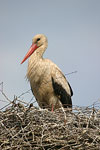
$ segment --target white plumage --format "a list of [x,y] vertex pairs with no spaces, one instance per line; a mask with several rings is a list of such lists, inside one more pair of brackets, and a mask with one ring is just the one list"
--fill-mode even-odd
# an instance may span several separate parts
[[[43,58],[43,54],[46,49],[48,45],[47,37],[42,34],[38,34],[33,38],[32,45],[29,51],[26,55],[24,59],[21,63],[22,63],[30,56],[28,64],[27,77],[30,82],[30,84],[33,94],[35,97],[38,103],[41,108],[52,108],[52,110],[58,108],[62,106],[67,107],[72,107],[72,102],[71,97],[73,94],[71,87],[65,77],[62,73],[60,69],[58,68],[56,64],[55,64],[51,61],[49,59],[45,59]],[[32,51],[31,53],[30,55],[30,51]]]

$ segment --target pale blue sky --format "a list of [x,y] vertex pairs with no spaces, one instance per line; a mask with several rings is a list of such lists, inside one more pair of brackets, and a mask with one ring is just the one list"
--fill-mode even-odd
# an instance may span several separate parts
[[[14,94],[18,96],[22,93],[26,91],[30,88],[29,84],[24,77],[25,77],[27,69],[27,60],[22,66],[20,63],[28,50],[31,44],[33,36],[39,33],[45,34],[48,38],[48,48],[44,56],[50,59],[58,65],[64,74],[77,70],[78,72],[67,77],[67,78],[71,85],[74,92],[73,101],[73,105],[86,106],[90,105],[94,102],[100,98],[100,0],[8,0],[0,0],[0,82],[4,81],[4,91],[11,100],[13,100]],[[29,94],[22,97],[28,103],[32,97],[31,91]],[[6,104],[0,101],[1,107]],[[0,100],[4,99],[0,93]]]

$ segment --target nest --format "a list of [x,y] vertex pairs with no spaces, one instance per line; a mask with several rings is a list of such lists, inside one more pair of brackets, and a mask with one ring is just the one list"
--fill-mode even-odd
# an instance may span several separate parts
[[100,110],[96,107],[95,106],[91,107],[73,107],[73,108],[72,112],[65,108],[64,113],[61,108],[53,112],[49,111],[46,109],[40,109],[31,105],[26,107],[26,106],[21,103],[12,103],[12,106],[8,107],[5,111],[0,111],[0,149],[5,150],[86,150],[84,149],[90,150],[88,149],[99,150],[100,148]]

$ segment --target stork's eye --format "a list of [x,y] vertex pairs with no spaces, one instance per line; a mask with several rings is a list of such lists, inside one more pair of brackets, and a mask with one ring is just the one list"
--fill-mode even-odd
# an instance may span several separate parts
[[40,41],[40,37],[39,39],[38,37],[37,42]]

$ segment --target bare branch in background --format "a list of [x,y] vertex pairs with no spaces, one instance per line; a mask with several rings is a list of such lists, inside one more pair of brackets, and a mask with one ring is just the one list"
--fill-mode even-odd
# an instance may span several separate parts
[[1,88],[0,89],[1,92],[3,92],[3,82],[1,82],[0,85]]

